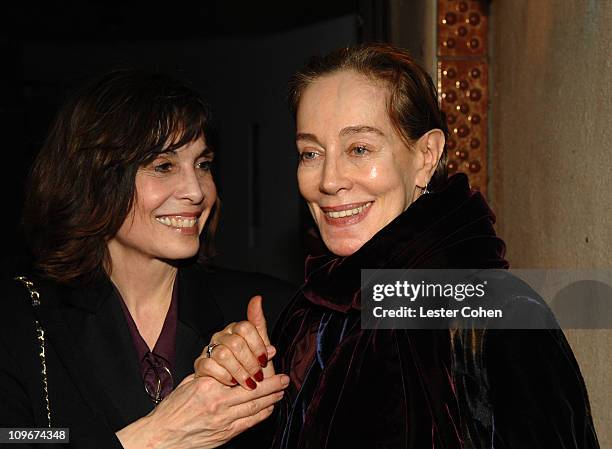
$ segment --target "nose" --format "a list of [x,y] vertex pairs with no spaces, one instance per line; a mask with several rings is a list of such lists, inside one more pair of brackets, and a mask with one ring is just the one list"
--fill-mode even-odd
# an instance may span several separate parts
[[353,185],[350,175],[347,168],[342,162],[336,158],[326,157],[323,166],[323,170],[319,190],[323,193],[333,195],[340,193],[343,190],[350,190]]
[[204,200],[205,196],[203,185],[196,172],[192,167],[191,169],[187,169],[181,170],[179,185],[177,186],[176,195],[179,199],[186,199],[195,204],[199,204]]

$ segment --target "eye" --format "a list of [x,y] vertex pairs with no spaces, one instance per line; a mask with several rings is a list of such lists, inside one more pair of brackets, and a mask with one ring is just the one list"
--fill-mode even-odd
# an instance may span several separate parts
[[169,172],[172,168],[172,163],[168,162],[162,162],[164,163],[155,164],[154,167],[154,171],[160,173],[165,173]]
[[212,167],[213,161],[211,160],[204,160],[199,162],[198,161],[197,166],[198,168],[204,171],[210,171]]
[[364,146],[360,145],[359,146],[355,146],[350,149],[350,152],[355,155],[358,156],[365,156],[368,152],[369,154],[370,150]]
[[307,161],[314,160],[318,155],[316,152],[312,151],[304,151],[299,154],[299,160],[302,161]]

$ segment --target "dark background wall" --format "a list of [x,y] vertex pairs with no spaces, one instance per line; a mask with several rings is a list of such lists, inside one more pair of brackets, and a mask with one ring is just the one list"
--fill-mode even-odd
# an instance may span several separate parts
[[309,224],[309,215],[300,200],[295,181],[294,125],[285,104],[285,88],[288,78],[309,56],[363,41],[388,39],[388,2],[374,0],[287,2],[240,2],[216,0],[163,5],[72,2],[51,2],[35,5],[5,7],[0,51],[2,55],[0,119],[2,130],[5,176],[1,177],[7,215],[4,248],[1,264],[4,275],[21,270],[27,264],[19,227],[19,217],[23,199],[23,182],[32,159],[40,147],[52,118],[68,92],[89,78],[114,67],[134,67],[158,70],[187,80],[204,94],[211,104],[215,121],[218,153],[216,179],[223,204],[223,215],[218,237],[218,265],[263,272],[296,282],[301,281],[304,250],[303,231]]

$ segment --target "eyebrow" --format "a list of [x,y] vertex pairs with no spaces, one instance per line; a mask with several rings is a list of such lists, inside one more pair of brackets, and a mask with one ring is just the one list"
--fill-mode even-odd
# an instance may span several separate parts
[[377,128],[369,126],[363,125],[359,125],[355,126],[351,126],[343,128],[338,135],[343,136],[366,133],[372,133],[380,136],[384,136],[383,132]]
[[214,152],[211,147],[205,146],[200,153],[199,157],[204,156],[213,156],[214,154]]
[[[369,126],[363,125],[359,125],[355,126],[349,126],[342,129],[339,134],[342,137],[358,134],[368,133],[375,134],[381,136],[385,135],[382,131],[377,128]],[[315,143],[320,144],[317,138],[314,134],[308,133],[296,133],[296,141],[304,140],[311,141]]]
[[[210,147],[206,146],[207,147],[202,148],[197,157],[208,156],[212,156],[214,155],[214,151]],[[163,155],[163,154],[167,155],[169,154],[175,156],[177,155],[177,149],[172,149],[170,150],[165,150],[159,153],[159,155]]]
[[296,141],[305,140],[314,142],[320,145],[320,144],[317,138],[314,134],[306,133],[297,133],[296,136]]

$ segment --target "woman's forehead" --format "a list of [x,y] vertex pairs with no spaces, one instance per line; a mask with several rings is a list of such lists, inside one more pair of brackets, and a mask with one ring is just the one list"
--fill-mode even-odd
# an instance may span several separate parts
[[372,82],[369,78],[351,71],[344,71],[321,77],[307,87],[303,93],[297,113],[297,121],[298,133],[309,133],[316,129],[326,129],[333,128],[340,134],[351,134],[345,130],[370,128],[380,130],[383,135],[391,125],[387,110],[387,89],[381,82]]

